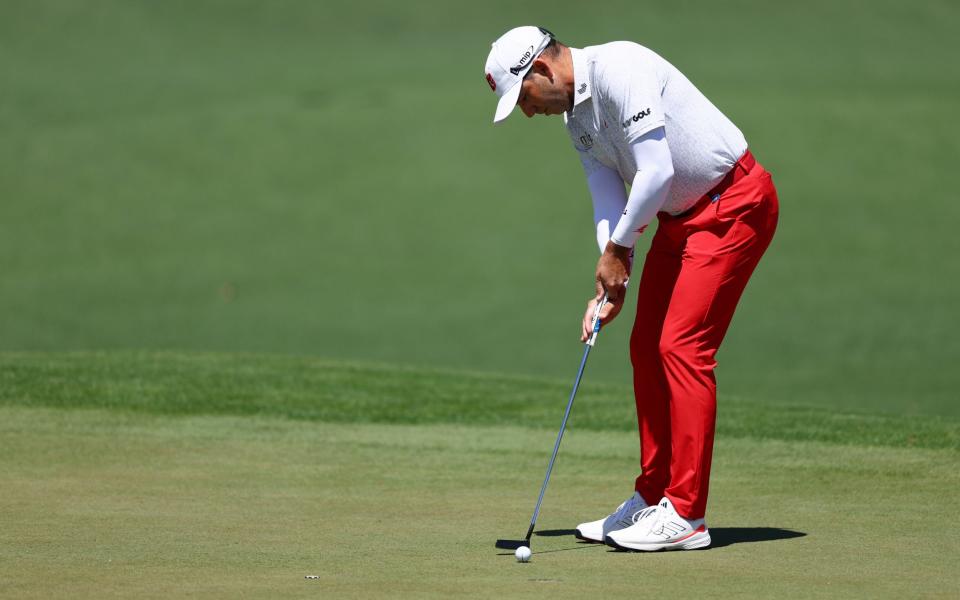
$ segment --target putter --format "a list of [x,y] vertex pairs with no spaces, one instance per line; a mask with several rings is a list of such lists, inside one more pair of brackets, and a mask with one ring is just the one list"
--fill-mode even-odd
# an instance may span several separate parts
[[496,548],[514,550],[522,546],[530,547],[530,542],[549,480],[577,391],[583,374],[589,353],[595,342],[601,326],[601,322],[599,316],[602,309],[607,302],[607,296],[605,293],[595,311],[592,323],[592,333],[585,343],[584,352],[566,408],[557,438],[547,468],[546,473],[525,538],[521,540],[497,539]]

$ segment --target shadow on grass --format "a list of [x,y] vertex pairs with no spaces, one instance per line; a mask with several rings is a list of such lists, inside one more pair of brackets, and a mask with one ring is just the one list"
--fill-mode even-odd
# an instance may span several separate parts
[[553,530],[547,530],[535,531],[534,536],[552,537],[571,536],[575,535],[576,529],[555,529]]
[[[714,549],[726,547],[734,544],[780,540],[804,537],[806,533],[792,530],[772,527],[719,527],[710,529],[712,542],[710,548]],[[533,534],[536,536],[551,537],[574,536],[575,530],[571,529],[555,529],[538,531]],[[579,542],[587,546],[594,545],[588,542]]]
[[[579,540],[576,540],[577,546],[572,547],[547,550],[533,550],[532,554],[541,554],[584,549],[593,547],[604,548],[603,544],[596,543]],[[533,536],[550,537],[557,537],[572,536],[576,533],[574,529],[558,529],[556,530],[544,530],[534,532]],[[524,544],[522,540],[497,540],[497,547],[503,549],[507,548],[507,542],[516,542],[515,546],[510,544],[510,548]],[[498,555],[513,555],[513,553],[505,552],[503,553],[498,553]]]
[[805,537],[806,533],[792,530],[769,527],[721,527],[709,529],[712,542],[710,547],[714,549],[740,543],[760,542]]

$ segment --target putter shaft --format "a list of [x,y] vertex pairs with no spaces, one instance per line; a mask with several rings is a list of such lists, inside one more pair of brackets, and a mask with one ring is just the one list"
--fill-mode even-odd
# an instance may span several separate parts
[[536,523],[545,493],[565,430],[576,394],[578,390],[588,357],[601,326],[599,315],[607,300],[606,293],[597,306],[594,316],[592,332],[585,344],[584,352],[566,408],[547,468],[544,480],[542,485],[525,539],[529,543]]

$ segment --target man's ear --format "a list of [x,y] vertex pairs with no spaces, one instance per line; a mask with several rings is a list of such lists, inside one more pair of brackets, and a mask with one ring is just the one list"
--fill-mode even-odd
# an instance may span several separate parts
[[535,73],[539,74],[553,82],[554,78],[554,73],[549,63],[541,58],[537,58],[533,63],[531,69]]

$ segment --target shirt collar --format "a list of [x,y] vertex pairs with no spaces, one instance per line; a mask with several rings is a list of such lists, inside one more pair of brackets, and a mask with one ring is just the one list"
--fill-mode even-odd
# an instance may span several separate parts
[[574,73],[574,99],[573,106],[576,106],[585,100],[590,98],[592,94],[591,85],[589,79],[588,60],[587,53],[582,49],[570,47]]

